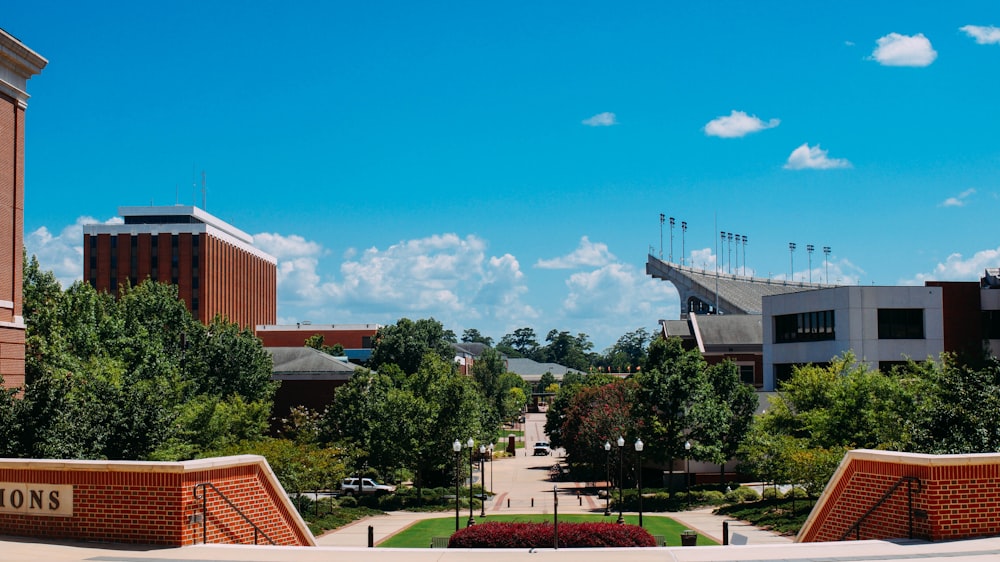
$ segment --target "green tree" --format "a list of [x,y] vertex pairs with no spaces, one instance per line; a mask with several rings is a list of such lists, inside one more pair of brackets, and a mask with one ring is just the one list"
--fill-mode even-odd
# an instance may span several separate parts
[[413,321],[407,318],[401,318],[396,324],[380,327],[377,333],[369,364],[372,369],[379,370],[383,365],[396,364],[407,374],[416,373],[426,353],[434,353],[443,360],[451,361],[454,356],[454,351],[450,344],[455,340],[454,333],[449,330],[445,330],[442,324],[432,318]]
[[[659,338],[650,345],[647,369],[634,376],[639,385],[637,414],[640,419],[640,433],[646,445],[648,458],[667,462],[671,468],[675,459],[683,458],[687,453],[683,445],[689,440],[703,445],[713,443],[712,427],[724,417],[719,405],[712,397],[712,390],[706,372],[704,361],[697,350],[685,351],[678,338]],[[672,492],[673,478],[669,480]]]
[[539,348],[537,337],[533,329],[528,327],[524,327],[515,330],[513,333],[507,334],[502,337],[497,347],[498,351],[512,357],[521,358],[535,358]]
[[719,417],[705,429],[711,438],[709,443],[694,444],[695,447],[704,449],[696,452],[703,458],[707,458],[720,465],[720,483],[724,481],[725,463],[735,457],[752,424],[754,413],[758,405],[758,398],[753,388],[742,382],[737,365],[729,361],[707,367],[706,372],[712,398],[716,405],[712,412]]
[[309,336],[304,343],[304,347],[309,347],[330,355],[339,357],[344,355],[345,349],[340,343],[336,343],[331,346],[325,344],[323,334],[317,334],[319,333]]
[[466,343],[481,343],[487,346],[493,346],[493,338],[481,334],[478,329],[472,328],[464,330],[461,338],[461,342]]
[[571,368],[587,372],[594,359],[589,353],[593,346],[586,334],[580,333],[574,336],[565,331],[558,331],[553,329],[547,334],[546,339],[547,345],[538,353],[543,361],[555,363]]

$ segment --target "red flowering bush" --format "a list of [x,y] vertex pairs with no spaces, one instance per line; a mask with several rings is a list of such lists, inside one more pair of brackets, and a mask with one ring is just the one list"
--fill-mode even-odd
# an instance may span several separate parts
[[[550,523],[490,522],[461,529],[450,537],[449,548],[553,548],[555,527]],[[558,526],[559,548],[628,547],[656,547],[654,538],[643,528],[633,525],[621,525],[610,523],[563,523]]]

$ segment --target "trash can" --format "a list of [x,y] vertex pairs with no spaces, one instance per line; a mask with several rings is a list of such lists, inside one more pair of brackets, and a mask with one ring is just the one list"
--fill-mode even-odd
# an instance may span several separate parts
[[692,530],[688,529],[681,532],[681,546],[696,546],[697,540],[697,533]]

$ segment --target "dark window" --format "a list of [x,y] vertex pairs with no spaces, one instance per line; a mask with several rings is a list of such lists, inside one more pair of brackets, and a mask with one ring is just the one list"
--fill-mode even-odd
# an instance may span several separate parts
[[879,371],[883,373],[889,373],[894,367],[907,365],[907,361],[880,361],[878,367]]
[[989,340],[996,339],[1000,339],[1000,310],[985,310],[982,312],[983,330],[983,337]]
[[878,339],[924,339],[924,332],[923,309],[878,309]]
[[779,388],[781,384],[791,379],[792,373],[795,366],[794,364],[774,364],[775,388]]
[[753,386],[755,382],[754,377],[754,365],[738,365],[741,381],[746,384]]
[[786,343],[831,340],[835,339],[835,315],[833,310],[827,310],[775,316],[774,320],[774,343]]
[[372,344],[373,340],[372,336],[362,336],[362,348],[365,349],[370,349],[373,347]]

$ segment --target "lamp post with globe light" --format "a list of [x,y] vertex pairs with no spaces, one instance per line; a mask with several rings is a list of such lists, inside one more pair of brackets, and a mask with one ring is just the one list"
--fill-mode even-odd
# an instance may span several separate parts
[[480,518],[486,518],[485,509],[486,494],[485,489],[485,456],[487,449],[485,445],[481,444],[479,448],[480,456],[481,496],[481,511]]
[[455,532],[459,530],[460,523],[459,500],[459,481],[461,472],[460,461],[460,454],[462,447],[461,442],[457,439],[452,443],[453,450],[455,454],[456,466],[455,485],[456,483],[455,504]]
[[617,520],[617,524],[624,524],[624,519],[622,511],[623,505],[623,450],[625,442],[624,437],[620,436],[617,440],[617,444],[619,452],[619,468],[620,475],[618,484],[619,490],[619,515]]
[[609,506],[610,498],[610,489],[611,485],[610,478],[610,453],[611,445],[607,440],[604,445],[604,449],[606,453],[606,507],[603,516],[607,517],[611,515]]
[[639,526],[643,527],[642,496],[642,479],[641,452],[643,451],[644,445],[641,439],[637,439],[634,445],[637,455],[637,474],[639,517]]
[[470,468],[469,491],[469,510],[470,514],[467,523],[467,527],[475,525],[475,521],[473,513],[473,491],[472,470],[473,462],[474,440],[470,437],[466,444],[469,450],[469,464]]

